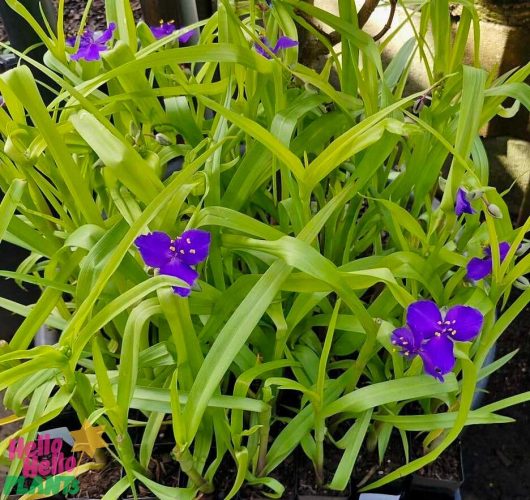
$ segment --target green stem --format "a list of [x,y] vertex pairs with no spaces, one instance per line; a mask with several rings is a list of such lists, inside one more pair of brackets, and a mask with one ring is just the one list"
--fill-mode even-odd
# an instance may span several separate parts
[[326,430],[325,423],[325,419],[320,416],[320,411],[315,414],[315,440],[316,444],[315,465],[314,463],[317,485],[321,487],[324,483],[324,441]]
[[[259,434],[260,434],[259,450],[256,474],[259,478],[265,468],[268,449],[268,445],[270,429],[270,425],[272,412],[272,407],[269,405],[267,409],[260,413],[259,418],[259,423],[261,426]],[[272,399],[272,392],[270,387],[263,387],[263,401],[268,404]]]
[[268,445],[270,429],[271,413],[271,407],[261,413],[259,417],[259,422],[261,426],[259,433],[260,437],[259,452],[257,466],[256,470],[256,474],[259,478],[265,468],[266,464],[266,460],[268,449]]
[[182,451],[175,447],[173,453],[175,458],[179,463],[182,471],[186,474],[202,493],[212,493],[214,489],[213,485],[205,480],[195,467],[192,455],[188,448]]

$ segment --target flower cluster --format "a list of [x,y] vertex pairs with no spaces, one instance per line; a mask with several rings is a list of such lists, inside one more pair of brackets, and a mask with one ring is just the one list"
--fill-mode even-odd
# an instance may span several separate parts
[[[490,247],[489,246],[484,249],[485,258],[472,258],[467,265],[467,278],[472,281],[478,281],[488,276],[492,273],[493,261]],[[456,192],[454,212],[458,216],[465,214],[475,214],[476,211],[471,204],[470,193],[461,187]],[[500,242],[499,247],[500,261],[503,262],[507,255],[510,249],[510,244],[507,242]],[[493,216],[499,218],[502,214],[499,215],[500,211],[496,205],[488,204],[488,211]]]
[[392,344],[401,348],[401,354],[408,358],[412,358],[418,355],[423,361],[425,372],[441,381],[445,380],[443,376],[451,371],[455,365],[454,346],[454,341],[471,341],[479,334],[483,324],[483,316],[481,312],[473,307],[458,305],[450,308],[444,316],[438,307],[434,302],[425,300],[412,303],[407,310],[407,325],[396,329],[392,334],[391,340]]
[[[261,43],[265,46],[276,56],[280,50],[291,48],[297,46],[298,42],[290,38],[285,36],[281,36],[273,47],[265,36],[260,38]],[[261,45],[256,43],[254,46],[257,53],[268,59],[272,59],[270,55]]]
[[84,58],[87,61],[95,61],[101,59],[101,52],[102,52],[108,49],[107,44],[113,37],[113,33],[116,28],[115,23],[110,23],[107,29],[100,35],[96,37],[96,33],[94,31],[87,29],[80,37],[69,37],[67,40],[67,44],[74,48],[79,41],[78,51],[71,55],[71,59],[76,61]]
[[137,237],[135,243],[146,265],[158,269],[161,274],[176,277],[188,284],[190,288],[180,287],[174,287],[174,292],[183,297],[188,297],[200,274],[192,267],[205,260],[208,255],[210,243],[210,233],[202,230],[192,229],[184,232],[173,240],[166,233],[157,231]]

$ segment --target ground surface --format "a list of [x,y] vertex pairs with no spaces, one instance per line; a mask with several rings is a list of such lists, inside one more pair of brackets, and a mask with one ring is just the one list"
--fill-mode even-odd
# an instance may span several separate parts
[[[87,3],[86,0],[65,0],[65,14],[64,18],[66,35],[74,35],[78,30],[80,21],[82,17],[84,9]],[[94,0],[92,5],[90,14],[87,25],[90,29],[101,29],[105,27],[106,23],[104,7],[105,0]],[[140,4],[139,0],[130,0],[137,19],[141,18]],[[0,40],[5,41],[6,35],[1,18],[0,21]]]

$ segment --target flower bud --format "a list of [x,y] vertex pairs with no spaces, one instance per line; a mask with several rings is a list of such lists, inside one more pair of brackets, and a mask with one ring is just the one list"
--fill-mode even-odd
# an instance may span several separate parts
[[487,206],[487,210],[489,214],[493,217],[498,219],[502,219],[503,215],[500,209],[496,204],[491,203]]
[[[8,342],[4,340],[0,340],[0,353],[2,353],[9,352],[9,344]],[[1,368],[1,363],[0,366]]]
[[160,145],[165,146],[169,146],[173,144],[169,137],[168,138],[165,134],[159,133],[158,133],[155,135],[155,139]]
[[515,287],[521,290],[525,290],[530,289],[530,281],[524,276],[519,276],[514,282],[514,287]]
[[522,243],[521,243],[515,253],[515,255],[519,257],[525,255],[528,251],[530,248],[530,242],[526,241]]
[[472,201],[475,200],[482,198],[483,194],[484,196],[484,191],[479,189],[477,189],[468,192],[468,199]]
[[137,141],[141,133],[141,130],[136,123],[137,122],[131,121],[129,125],[129,135],[135,140],[133,141]]

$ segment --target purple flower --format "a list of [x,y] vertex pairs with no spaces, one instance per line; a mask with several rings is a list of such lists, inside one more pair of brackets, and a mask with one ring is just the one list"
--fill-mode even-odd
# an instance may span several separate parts
[[[480,280],[491,274],[493,267],[493,261],[491,253],[491,249],[488,245],[484,250],[485,257],[481,259],[476,257],[470,260],[467,265],[467,278],[474,281]],[[510,249],[510,244],[506,242],[500,242],[499,247],[500,261],[502,262],[506,257]]]
[[478,310],[468,306],[457,305],[449,309],[444,317],[436,304],[431,301],[417,301],[409,306],[407,310],[407,326],[395,329],[392,335],[391,340],[392,344],[401,347],[401,354],[410,359],[418,355],[422,358],[425,372],[443,382],[443,376],[453,369],[455,362],[455,357],[453,351],[453,341],[469,341],[475,338],[481,330],[483,322],[483,314]]
[[[260,40],[262,43],[264,45],[275,55],[281,50],[297,46],[298,42],[286,36],[283,36],[279,38],[274,47],[273,48],[266,37],[261,37]],[[254,46],[257,53],[268,59],[271,59],[271,57],[267,51],[259,44],[255,44]]]
[[[134,241],[146,265],[158,269],[160,274],[173,276],[182,280],[192,287],[198,278],[199,273],[191,267],[198,264],[206,259],[208,255],[210,242],[210,232],[193,229],[185,231],[173,241],[165,232],[153,232],[139,237]],[[191,288],[173,287],[174,292],[185,298],[191,294]]]
[[[170,35],[176,31],[174,21],[165,22],[161,21],[159,26],[150,26],[151,31],[156,39],[160,39]],[[190,40],[196,30],[191,29],[178,37],[179,42],[186,43]]]
[[[101,58],[101,52],[107,50],[107,43],[112,39],[113,33],[116,27],[115,23],[110,23],[107,29],[102,34],[95,38],[95,32],[88,29],[81,35],[77,52],[71,55],[71,59],[74,60],[84,59],[88,61],[95,61]],[[73,47],[77,42],[77,37],[69,37],[67,40],[67,44]]]
[[421,111],[427,104],[427,103],[432,101],[432,96],[428,93],[426,93],[418,98],[413,105],[412,109],[412,113],[416,115],[419,115]]
[[472,207],[468,198],[468,193],[464,189],[460,188],[456,192],[455,210],[456,216],[460,216],[465,213],[470,214],[477,213]]

